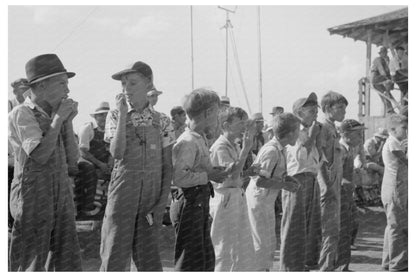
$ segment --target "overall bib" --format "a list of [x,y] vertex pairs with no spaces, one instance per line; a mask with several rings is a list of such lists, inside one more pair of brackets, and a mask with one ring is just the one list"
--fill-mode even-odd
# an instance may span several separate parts
[[[159,114],[155,113],[151,125],[140,124],[134,127],[130,112],[127,116],[126,129],[126,148],[123,159],[115,161],[108,192],[108,200],[103,222],[100,254],[102,262],[100,271],[125,271],[130,269],[131,257],[138,271],[162,271],[162,266],[159,253],[159,230],[162,220],[164,206],[154,207],[161,195],[162,171],[162,152]],[[153,213],[153,222],[145,217],[151,212]]]
[[[40,165],[29,156],[23,163],[15,160],[15,177],[12,183],[11,192],[11,212],[15,220],[13,226],[10,248],[10,271],[82,271],[80,248],[76,231],[73,195],[69,178],[63,141],[59,134],[55,148],[46,164]],[[33,111],[41,129],[44,134],[49,130],[52,119],[35,109]]]

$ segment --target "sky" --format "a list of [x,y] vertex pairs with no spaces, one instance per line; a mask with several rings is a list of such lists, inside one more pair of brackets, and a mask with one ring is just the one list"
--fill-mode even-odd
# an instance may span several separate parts
[[[75,72],[76,76],[69,81],[70,97],[79,102],[79,114],[74,121],[76,132],[83,123],[93,120],[89,115],[101,101],[108,101],[113,108],[115,95],[121,91],[121,83],[110,78],[112,74],[126,68],[137,61],[144,61],[153,68],[155,86],[163,92],[155,109],[168,114],[173,106],[180,105],[182,97],[192,90],[190,5],[163,6],[8,6],[8,83],[25,75],[25,63],[34,56],[47,53],[57,53],[67,70]],[[328,28],[403,8],[405,6],[261,6],[261,36],[263,111],[266,120],[270,119],[269,113],[273,106],[282,106],[289,112],[295,99],[308,96],[310,92],[315,92],[319,99],[329,90],[337,91],[346,96],[350,104],[347,110],[347,118],[357,118],[358,108],[357,80],[365,76],[366,44],[362,42],[329,34]],[[221,95],[225,95],[225,30],[220,28],[225,25],[225,12],[214,6],[193,6],[194,81],[196,87],[210,87]],[[252,113],[259,111],[259,76],[257,6],[237,6],[236,12],[230,15],[241,71]],[[229,47],[229,71],[228,94],[232,105],[241,107],[249,111],[238,75],[235,54]],[[375,114],[380,111],[380,100],[373,93],[372,110]],[[372,59],[376,57],[378,51],[374,47]],[[8,97],[12,97],[12,90],[9,85]]]

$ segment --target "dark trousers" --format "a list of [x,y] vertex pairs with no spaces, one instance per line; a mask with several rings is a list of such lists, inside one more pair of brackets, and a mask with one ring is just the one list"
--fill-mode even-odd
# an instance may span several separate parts
[[75,188],[74,192],[75,196],[75,201],[77,204],[77,211],[86,210],[92,210],[95,208],[94,203],[94,199],[96,192],[97,181],[98,179],[95,166],[91,163],[85,160],[80,160],[78,163],[78,168],[79,172],[75,179]]
[[10,229],[11,227],[12,229],[14,220],[12,214],[11,216],[10,207],[10,195],[11,185],[14,175],[14,167],[12,166],[8,166],[8,225]]
[[296,192],[282,191],[282,201],[283,213],[281,227],[281,244],[280,251],[281,255],[280,268],[281,271],[305,271],[305,265],[312,266],[317,265],[319,260],[321,228],[320,223],[320,193],[316,178],[312,173],[302,173],[294,176],[302,185]]
[[349,265],[351,258],[351,244],[354,225],[353,214],[353,184],[343,184],[341,188],[341,202],[340,225],[340,233],[338,246],[337,263],[338,267],[340,267],[340,270],[344,271],[348,270]]
[[210,235],[209,212],[209,201],[212,190],[211,183],[190,188],[179,188],[173,197],[172,203],[170,209],[170,214],[172,223],[175,229],[176,241],[175,239],[174,262],[174,267],[175,271],[214,271],[215,265],[215,254]]

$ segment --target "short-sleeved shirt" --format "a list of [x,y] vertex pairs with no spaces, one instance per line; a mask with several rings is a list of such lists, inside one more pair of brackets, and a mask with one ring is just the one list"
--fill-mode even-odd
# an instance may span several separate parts
[[178,138],[173,148],[172,154],[173,166],[173,184],[178,187],[187,188],[199,185],[204,185],[208,183],[208,172],[213,168],[210,160],[210,156],[207,139],[203,136],[187,128],[183,134]]
[[[401,166],[399,160],[393,153],[393,151],[403,151],[405,154],[405,150],[399,140],[392,136],[389,136],[387,139],[385,144],[383,148],[382,154],[384,165],[384,174],[383,179],[382,186],[389,186],[393,187],[397,185],[397,181],[402,180],[407,180],[408,176],[407,167]],[[399,173],[400,170],[400,175]]]
[[[260,170],[259,175],[268,178],[274,177],[279,178],[283,181],[283,179],[286,175],[286,170],[287,172],[286,166],[285,149],[275,137],[265,144],[260,150],[254,162],[256,164],[260,164]],[[254,176],[253,179],[259,178],[258,176]]]
[[[136,111],[129,105],[129,109],[128,111],[131,115],[128,120],[132,121],[133,126],[152,126],[154,118],[159,117],[159,124],[161,128],[161,134],[162,147],[164,148],[171,145],[175,142],[175,133],[169,117],[162,113],[157,112],[150,106],[148,106],[140,113]],[[110,143],[114,137],[116,132],[119,111],[115,109],[110,111],[107,116],[106,123],[104,139],[105,141]]]
[[[210,150],[211,154],[210,153],[211,163],[213,167],[217,166],[230,167],[238,161],[240,152],[241,151],[236,144],[229,141],[224,135],[220,135],[220,137],[215,141]],[[225,179],[223,183],[213,183],[213,187],[216,189],[223,188],[230,188],[228,187],[238,188],[242,187],[242,180],[240,175],[235,180],[231,176]]]
[[43,136],[43,133],[36,118],[32,110],[37,110],[43,117],[50,119],[49,115],[40,107],[31,101],[31,100],[28,96],[20,107],[12,110],[9,114],[9,126],[8,130],[9,142],[18,162],[23,163],[34,149],[39,145]]
[[287,173],[288,175],[293,176],[297,174],[308,172],[310,173],[317,174],[319,167],[319,154],[315,143],[309,151],[303,144],[309,137],[309,129],[301,125],[299,135],[299,137],[294,146],[288,145],[286,147]]

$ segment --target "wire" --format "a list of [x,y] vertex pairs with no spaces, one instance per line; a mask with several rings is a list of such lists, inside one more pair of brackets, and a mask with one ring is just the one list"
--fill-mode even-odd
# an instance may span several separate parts
[[55,47],[52,52],[55,52],[58,48],[60,46],[78,30],[87,20],[99,7],[100,6],[97,6],[93,8],[82,21],[78,24],[62,39]]
[[244,81],[240,64],[239,59],[234,33],[232,29],[231,30],[230,32],[231,36],[231,41],[233,52],[238,73],[241,85],[244,95],[247,105],[249,113],[251,114],[251,110],[249,102],[247,95],[247,91],[246,90]]

